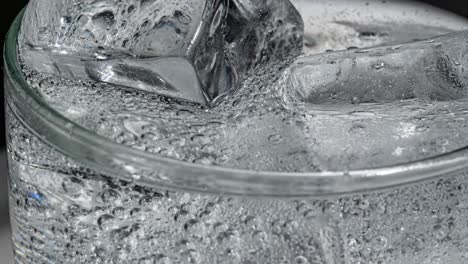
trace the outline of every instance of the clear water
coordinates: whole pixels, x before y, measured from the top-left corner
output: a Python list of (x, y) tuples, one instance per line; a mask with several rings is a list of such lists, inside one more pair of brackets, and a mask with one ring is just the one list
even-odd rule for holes
[[(332, 30), (338, 27), (344, 35), (352, 33), (346, 40), (313, 33), (313, 7), (325, 8), (322, 1), (294, 1), (305, 21), (304, 57), (282, 64), (266, 63), (255, 69), (235, 92), (225, 96), (211, 107), (163, 96), (158, 92), (83, 79), (37, 71), (33, 65), (23, 65), (26, 79), (48, 103), (69, 119), (115, 142), (159, 155), (189, 162), (255, 170), (284, 171), (319, 171), (370, 168), (427, 158), (468, 145), (468, 102), (462, 74), (464, 47), (452, 37), (390, 49), (369, 49), (366, 53), (351, 51), (312, 56), (327, 49), (342, 49), (357, 45), (362, 48), (385, 43), (404, 43), (414, 39), (405, 30), (417, 28), (421, 39), (448, 33), (462, 22), (450, 26), (427, 23), (427, 19), (407, 22), (404, 11), (385, 24), (371, 19), (364, 24), (356, 22), (356, 9), (388, 8), (390, 13), (407, 7), (402, 4), (355, 1), (340, 21), (327, 22), (328, 14), (318, 17)], [(444, 179), (387, 191), (325, 199), (298, 201), (242, 198), (169, 191), (138, 186), (89, 169), (86, 165), (66, 157), (47, 146), (34, 136), (8, 111), (8, 132), (10, 175), (10, 197), (16, 259), (17, 263), (266, 263), (359, 264), (465, 263), (468, 257), (467, 200), (467, 172), (455, 172)], [(456, 19), (428, 8), (421, 16), (432, 16), (434, 21)], [(435, 67), (420, 67), (422, 55), (435, 61)], [(406, 68), (416, 82), (407, 84), (401, 74)], [(24, 45), (22, 52), (37, 55), (38, 50)], [(385, 80), (391, 75), (402, 77), (395, 84)], [(418, 93), (426, 87), (431, 87), (431, 93)], [(39, 55), (50, 57), (48, 49)], [(415, 16), (409, 7), (407, 16)], [(337, 76), (347, 70), (352, 74)], [(453, 43), (462, 46), (454, 50)], [(308, 67), (320, 70), (307, 71)]]
[[(261, 58), (270, 58), (271, 62), (252, 60), (251, 70), (246, 74), (246, 58), (242, 54), (259, 52), (265, 48), (258, 37), (246, 44), (251, 31), (258, 35), (260, 24), (252, 22), (256, 29), (243, 26), (245, 33), (237, 33), (238, 37), (226, 36), (226, 44), (230, 49), (230, 56), (238, 59), (237, 73), (249, 76), (238, 89), (220, 99), (210, 107), (185, 102), (158, 92), (118, 85), (131, 83), (143, 87), (154, 87), (163, 68), (167, 72), (175, 71), (174, 79), (189, 78), (188, 83), (197, 83), (196, 78), (186, 77), (191, 68), (159, 58), (131, 58), (113, 53), (123, 35), (138, 32), (155, 36), (135, 26), (135, 21), (126, 25), (114, 24), (106, 33), (111, 39), (82, 42), (83, 30), (101, 30), (98, 26), (90, 22), (83, 26), (75, 20), (92, 11), (100, 13), (108, 9), (79, 5), (72, 12), (67, 9), (73, 1), (68, 0), (56, 6), (55, 16), (71, 13), (75, 18), (54, 30), (54, 20), (39, 21), (49, 25), (48, 31), (37, 36), (36, 28), (39, 19), (26, 17), (25, 21), (36, 23), (23, 25), (24, 37), (21, 52), (25, 73), (30, 83), (47, 102), (65, 116), (96, 133), (119, 143), (159, 155), (190, 162), (253, 170), (301, 172), (374, 168), (427, 158), (468, 146), (468, 121), (467, 86), (463, 71), (468, 64), (463, 57), (468, 48), (465, 41), (467, 34), (411, 44), (344, 52), (335, 52), (313, 56), (324, 48), (354, 43), (365, 47), (388, 43), (400, 43), (437, 36), (452, 31), (440, 25), (427, 23), (427, 18), (414, 21), (408, 29), (405, 14), (399, 14), (386, 24), (370, 20), (365, 27), (354, 17), (343, 20), (334, 19), (323, 31), (334, 30), (337, 24), (354, 30), (355, 35), (347, 41), (319, 35), (309, 31), (315, 28), (316, 20), (327, 23), (327, 16), (314, 18), (315, 9), (326, 9), (320, 1), (299, 1), (295, 2), (306, 22), (304, 55), (294, 61), (273, 59), (280, 51), (263, 54)], [(272, 17), (289, 17), (277, 29), (270, 42), (280, 44), (281, 37), (292, 31), (293, 18), (297, 20), (297, 12), (287, 13), (282, 0), (275, 5), (267, 1), (263, 4), (271, 9)], [(44, 10), (44, 1), (38, 0), (31, 5), (31, 10)], [(127, 10), (130, 3), (125, 2), (114, 7), (114, 13)], [(239, 10), (257, 10), (249, 7), (252, 2), (236, 3)], [(227, 18), (230, 27), (243, 23), (234, 19), (233, 10)], [(135, 12), (146, 17), (148, 10), (141, 3)], [(104, 56), (105, 51), (113, 55), (89, 62), (89, 56)], [(163, 9), (165, 13), (184, 8), (186, 4), (180, 3), (172, 9)], [(139, 55), (138, 45), (129, 45), (128, 51)], [(149, 10), (159, 10), (161, 3), (156, 0)], [(435, 21), (440, 14), (427, 12), (418, 16), (433, 16)], [(386, 6), (381, 3), (374, 3), (379, 13)], [(245, 14), (239, 11), (244, 20), (259, 13)], [(241, 49), (250, 43), (256, 47), (249, 51)], [(67, 38), (59, 38), (60, 32), (70, 32)], [(445, 23), (453, 28), (463, 23)], [(150, 44), (165, 45), (142, 38)], [(165, 19), (155, 16), (155, 23)], [(168, 56), (172, 56), (172, 50), (166, 48)], [(122, 34), (112, 34), (116, 30), (122, 30)], [(141, 81), (142, 77), (148, 81), (144, 86)], [(124, 20), (127, 16), (123, 15), (116, 20)], [(107, 46), (96, 48), (94, 43)], [(409, 34), (417, 29), (418, 35)], [(397, 9), (393, 3), (389, 10)]]
[(29, 132), (8, 110), (9, 165), (10, 169), (10, 206), (16, 263), (242, 263), (276, 263), (351, 264), (360, 263), (405, 264), (459, 264), (467, 262), (468, 230), (467, 226), (468, 204), (468, 173), (464, 171), (455, 172), (441, 179), (386, 191), (352, 195), (326, 199), (288, 200), (220, 196), (142, 187), (128, 182), (117, 181), (112, 175), (101, 174), (78, 162), (64, 156), (43, 143)]

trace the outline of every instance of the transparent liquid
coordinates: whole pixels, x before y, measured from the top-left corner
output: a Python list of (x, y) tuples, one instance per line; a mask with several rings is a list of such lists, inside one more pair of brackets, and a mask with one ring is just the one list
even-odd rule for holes
[[(14, 116), (14, 102), (8, 102), (12, 108), (7, 108), (10, 179), (10, 202), (16, 263), (208, 263), (375, 264), (464, 263), (468, 261), (468, 203), (468, 175), (466, 171), (458, 171), (441, 179), (382, 191), (328, 198), (300, 200), (268, 199), (201, 194), (145, 187), (118, 180), (59, 153), (39, 140)], [(213, 109), (187, 104), (151, 94), (98, 84), (38, 74), (25, 68), (25, 73), (28, 80), (51, 106), (70, 119), (99, 134), (122, 144), (160, 155), (191, 162), (247, 169), (282, 171), (309, 171), (342, 170), (384, 166), (434, 156), (467, 145), (467, 98), (437, 101), (418, 98), (369, 103), (349, 98), (345, 101), (309, 104), (294, 100), (285, 89), (284, 75), (275, 75), (276, 68), (259, 70), (258, 76), (269, 76), (262, 79), (252, 78), (232, 97), (226, 98)], [(407, 35), (400, 33), (396, 39), (348, 39), (363, 46), (407, 40)], [(330, 44), (311, 45), (305, 52), (315, 53), (326, 47), (345, 48), (350, 43), (339, 40)], [(433, 26), (425, 31), (427, 37), (444, 30)]]
[(45, 145), (33, 135), (8, 111), (10, 183), (10, 205), (16, 263), (311, 263), (318, 264), (343, 263), (428, 264), (441, 263), (458, 264), (468, 262), (468, 230), (467, 226), (468, 204), (468, 173), (464, 171), (456, 172), (441, 179), (385, 191), (323, 199), (291, 200), (245, 198), (191, 193), (144, 187), (113, 179), (112, 175), (102, 174), (66, 157)]
[[(387, 3), (374, 2), (369, 5), (359, 1), (326, 5), (321, 1), (294, 1), (305, 21), (305, 43), (303, 56), (289, 65), (268, 64), (257, 68), (236, 92), (222, 98), (210, 108), (173, 99), (150, 92), (81, 78), (92, 70), (82, 68), (80, 57), (72, 57), (47, 50), (40, 50), (24, 45), (19, 54), (25, 60), (24, 71), (31, 86), (57, 111), (78, 124), (115, 142), (158, 155), (189, 162), (241, 169), (268, 171), (299, 172), (336, 171), (375, 168), (433, 157), (468, 145), (468, 82), (464, 82), (465, 59), (456, 52), (468, 49), (461, 37), (428, 43), (421, 42), (408, 48), (404, 45), (392, 46), (383, 51), (366, 53), (361, 50), (321, 55), (328, 62), (318, 63), (313, 55), (331, 49), (353, 49), (407, 42), (439, 36), (467, 26), (466, 22), (448, 14), (406, 3)], [(58, 76), (48, 71), (35, 70), (51, 58), (56, 68), (69, 73)], [(121, 63), (138, 64), (121, 57)], [(368, 12), (368, 17), (362, 19), (359, 12)], [(311, 88), (302, 88), (303, 84), (317, 84)], [(385, 11), (389, 18), (378, 16)], [(311, 67), (299, 65), (313, 63)], [(443, 43), (440, 51), (437, 42)]]

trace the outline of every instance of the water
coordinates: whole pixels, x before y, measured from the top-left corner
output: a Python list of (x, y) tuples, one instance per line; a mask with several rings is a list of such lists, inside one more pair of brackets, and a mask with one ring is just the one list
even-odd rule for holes
[(467, 172), (456, 172), (442, 179), (380, 192), (343, 196), (335, 198), (298, 200), (260, 199), (189, 193), (155, 188), (148, 188), (117, 180), (110, 175), (104, 175), (55, 151), (29, 132), (8, 110), (10, 182), (10, 203), (16, 263), (228, 263), (313, 263), (320, 264), (341, 263), (383, 263), (387, 264), (446, 263), (455, 264), (468, 262), (466, 251), (468, 232), (466, 228), (468, 177)]
[[(71, 74), (60, 74), (46, 70), (39, 72), (34, 64), (28, 64), (28, 56), (69, 61), (75, 67), (76, 57), (24, 46), (21, 51), (26, 79), (49, 105), (71, 120), (102, 136), (124, 145), (159, 155), (188, 162), (244, 169), (293, 172), (298, 171), (312, 172), (371, 168), (417, 160), (448, 152), (468, 145), (468, 102), (461, 68), (466, 65), (461, 54), (465, 49), (450, 49), (451, 37), (390, 48), (370, 48), (364, 53), (353, 48), (412, 41), (414, 36), (406, 31), (418, 29), (417, 38), (425, 39), (464, 28), (467, 24), (451, 15), (412, 4), (354, 1), (330, 3), (299, 0), (293, 2), (303, 17), (305, 33), (303, 56), (291, 62), (289, 53), (281, 64), (266, 61), (238, 72), (249, 72), (239, 88), (216, 101), (209, 107), (179, 99), (184, 97), (139, 89), (130, 89), (95, 80), (70, 78)], [(466, 225), (468, 176), (466, 172), (455, 172), (443, 179), (384, 191), (320, 199), (297, 200), (265, 199), (189, 193), (140, 186), (134, 183), (120, 181), (61, 154), (43, 143), (22, 125), (8, 108), (10, 183), (10, 198), (16, 259), (20, 263), (301, 263), (327, 264), (370, 263), (401, 264), (424, 263), (465, 263), (468, 232)], [(142, 60), (119, 58), (120, 63), (141, 66), (160, 75), (156, 66), (142, 66)], [(116, 19), (107, 14), (94, 19), (101, 24)], [(428, 63), (437, 62), (435, 70), (419, 66), (426, 57)], [(347, 49), (351, 51), (312, 55), (330, 49)], [(379, 14), (386, 9), (390, 18), (385, 24)], [(250, 1), (232, 1), (238, 10)], [(350, 73), (336, 81), (338, 71)], [(233, 40), (233, 52), (243, 46)], [(388, 82), (390, 76), (399, 76), (395, 83)], [(363, 20), (358, 14), (365, 11), (368, 15)], [(107, 57), (98, 63), (113, 63)], [(229, 21), (233, 21), (233, 13), (226, 15)], [(407, 57), (405, 50), (417, 55)], [(329, 32), (344, 33), (337, 37)], [(323, 21), (317, 28), (314, 21)], [(246, 27), (244, 35), (253, 29)], [(59, 5), (67, 1), (55, 1)]]

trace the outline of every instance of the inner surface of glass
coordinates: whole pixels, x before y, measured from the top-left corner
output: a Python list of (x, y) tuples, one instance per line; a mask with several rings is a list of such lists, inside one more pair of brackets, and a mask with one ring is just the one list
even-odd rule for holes
[[(90, 86), (87, 82), (63, 79), (55, 86), (53, 77), (26, 71), (29, 84), (27, 88), (16, 63), (16, 52), (7, 49), (10, 74), (18, 85), (9, 92), (18, 114), (46, 141), (71, 155), (85, 160), (105, 170), (116, 172), (119, 177), (152, 184), (206, 191), (276, 195), (301, 195), (337, 193), (375, 188), (415, 181), (466, 166), (464, 117), (465, 99), (437, 93), (431, 100), (414, 105), (414, 94), (406, 101), (394, 95), (365, 97), (370, 91), (351, 91), (365, 95), (360, 98), (336, 91), (334, 87), (323, 86), (328, 90), (307, 96), (306, 103), (294, 102), (299, 108), (292, 112), (284, 110), (288, 99), (288, 86), (280, 85), (273, 90), (267, 90), (252, 83), (250, 89), (238, 91), (211, 110), (191, 104), (177, 104), (150, 94), (126, 90), (103, 84)], [(296, 67), (291, 71), (314, 73), (321, 67), (333, 72), (328, 62), (323, 64), (312, 55), (329, 50), (351, 49), (351, 51), (321, 55), (324, 60), (333, 59), (345, 68), (349, 56), (360, 58), (353, 49), (429, 38), (465, 28), (466, 21), (438, 10), (426, 9), (425, 13), (413, 13), (409, 5), (405, 16), (401, 12), (401, 6), (392, 2), (387, 4), (373, 3), (367, 7), (370, 15), (363, 19), (351, 12), (337, 19), (336, 14), (342, 14), (348, 8), (344, 2), (329, 6), (317, 1), (294, 1), (305, 22), (305, 56), (300, 63), (312, 63), (309, 68)], [(31, 101), (22, 101), (26, 97), (34, 98), (40, 110), (33, 116), (29, 114)], [(456, 38), (459, 34), (435, 41), (449, 46), (460, 42)], [(409, 46), (409, 52), (422, 50), (418, 56), (426, 57), (426, 47), (417, 45)], [(384, 7), (389, 14), (390, 21), (377, 18)], [(338, 39), (317, 32), (335, 32), (344, 38)], [(406, 53), (396, 53), (397, 57), (383, 58), (388, 61), (401, 59)], [(380, 71), (381, 59), (368, 64)], [(446, 118), (459, 120), (447, 128)], [(323, 21), (320, 27), (312, 27), (313, 21)], [(269, 129), (261, 129), (273, 125), (277, 131), (271, 134)], [(271, 77), (266, 83), (272, 87), (276, 85)], [(422, 161), (400, 166), (395, 165), (418, 160)], [(329, 10), (320, 14), (313, 11), (322, 9)], [(16, 34), (14, 29), (11, 36), (16, 40)], [(29, 94), (25, 96), (20, 90), (26, 90)], [(364, 2), (354, 1), (364, 6)]]

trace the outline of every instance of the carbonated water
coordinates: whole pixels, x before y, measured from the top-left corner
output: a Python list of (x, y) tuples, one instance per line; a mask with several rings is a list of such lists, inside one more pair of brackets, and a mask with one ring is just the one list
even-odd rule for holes
[[(321, 172), (376, 168), (433, 157), (468, 145), (468, 106), (465, 68), (468, 32), (434, 38), (466, 27), (468, 23), (453, 15), (415, 3), (368, 1), (259, 1), (265, 6), (251, 14), (256, 1), (204, 1), (209, 8), (185, 4), (191, 1), (61, 1), (50, 3), (50, 17), (40, 17), (39, 8), (48, 1), (32, 1), (26, 14), (20, 45), (20, 58), (27, 81), (48, 104), (68, 119), (101, 136), (123, 145), (158, 155), (186, 162), (240, 169), (283, 172)], [(456, 172), (441, 179), (385, 191), (318, 199), (294, 200), (222, 196), (169, 190), (119, 180), (58, 152), (39, 140), (8, 109), (10, 182), (10, 197), (16, 259), (18, 263), (268, 263), (355, 264), (464, 263), (468, 261), (467, 194), (467, 171)], [(208, 48), (210, 63), (197, 64), (197, 57), (188, 54)], [(167, 39), (147, 40), (163, 31)], [(201, 40), (191, 47), (183, 46), (195, 38)], [(195, 25), (203, 32), (198, 35), (192, 31)]]

